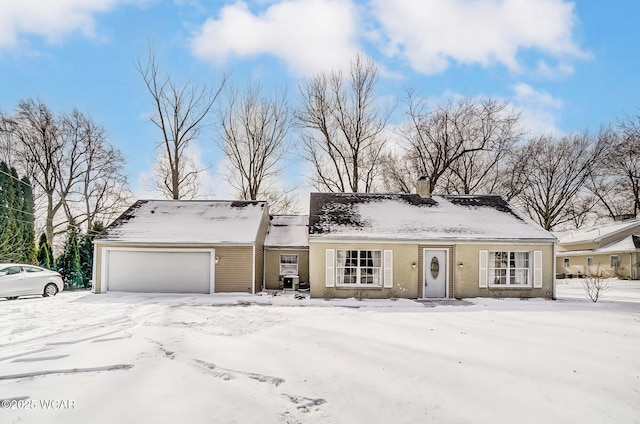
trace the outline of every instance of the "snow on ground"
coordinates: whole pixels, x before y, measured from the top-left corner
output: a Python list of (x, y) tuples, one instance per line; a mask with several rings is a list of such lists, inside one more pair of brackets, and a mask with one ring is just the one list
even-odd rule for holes
[(64, 292), (54, 298), (32, 298), (0, 302), (0, 400), (13, 408), (0, 410), (1, 423), (108, 423), (119, 422), (188, 423), (548, 423), (640, 423), (640, 281), (614, 281), (597, 305), (586, 299), (579, 280), (559, 280), (557, 290), (559, 300), (477, 299), (438, 302), (296, 299), (291, 292), (278, 296), (223, 295), (197, 296)]

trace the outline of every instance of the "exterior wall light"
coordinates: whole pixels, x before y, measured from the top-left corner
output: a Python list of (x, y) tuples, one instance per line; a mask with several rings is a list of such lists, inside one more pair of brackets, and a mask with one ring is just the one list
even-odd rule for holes
[(218, 264), (220, 260), (220, 258), (217, 254), (215, 257), (215, 264)]
[(412, 261), (411, 267), (412, 265), (412, 269), (416, 269), (417, 264), (416, 264), (415, 260), (413, 263)]
[(458, 265), (461, 269), (463, 266), (463, 262), (459, 262)]

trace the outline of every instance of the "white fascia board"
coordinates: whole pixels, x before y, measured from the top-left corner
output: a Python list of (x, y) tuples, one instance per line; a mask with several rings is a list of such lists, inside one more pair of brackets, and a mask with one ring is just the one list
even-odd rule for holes
[(520, 244), (541, 245), (556, 245), (555, 241), (550, 239), (511, 239), (507, 240), (501, 239), (496, 240), (492, 239), (451, 239), (431, 240), (409, 239), (355, 238), (331, 238), (323, 237), (310, 239), (310, 244), (401, 244), (431, 245), (436, 246), (446, 245), (477, 244), (487, 244), (510, 245)]

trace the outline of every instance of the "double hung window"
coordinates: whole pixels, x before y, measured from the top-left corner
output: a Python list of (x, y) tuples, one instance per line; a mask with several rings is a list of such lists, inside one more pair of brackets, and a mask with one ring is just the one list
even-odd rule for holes
[(337, 285), (357, 285), (379, 287), (382, 285), (382, 252), (378, 250), (336, 250), (336, 281)]
[(488, 266), (489, 276), (489, 284), (496, 286), (531, 286), (530, 252), (524, 252), (496, 251), (494, 252), (489, 252), (489, 262)]

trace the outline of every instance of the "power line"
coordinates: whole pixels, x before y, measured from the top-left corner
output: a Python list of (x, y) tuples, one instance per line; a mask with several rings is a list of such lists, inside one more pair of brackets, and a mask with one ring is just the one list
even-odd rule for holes
[(29, 187), (30, 188), (32, 188), (31, 184), (29, 184), (16, 177), (11, 174), (4, 171), (0, 170), (0, 174), (1, 173), (8, 176), (13, 179)]
[(5, 209), (13, 210), (14, 211), (19, 212), (29, 215), (36, 217), (35, 213), (33, 213), (25, 211), (18, 209), (13, 208), (8, 206), (1, 206), (0, 204), (0, 209), (4, 208)]

